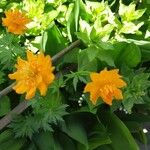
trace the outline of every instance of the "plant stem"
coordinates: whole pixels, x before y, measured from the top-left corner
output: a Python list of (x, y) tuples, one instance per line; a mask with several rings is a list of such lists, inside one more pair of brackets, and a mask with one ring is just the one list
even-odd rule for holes
[(72, 43), (72, 44), (61, 51), (54, 56), (52, 58), (52, 62), (54, 63), (60, 59), (61, 57), (62, 59), (62, 55), (63, 56), (71, 50), (80, 45), (82, 43), (80, 42), (82, 41), (78, 40)]
[[(27, 109), (29, 105), (28, 104), (27, 102), (29, 102), (25, 100), (23, 101), (19, 104), (11, 111), (0, 120), (0, 130), (7, 126), (12, 120), (13, 119), (13, 115), (16, 114), (20, 114)], [(69, 46), (58, 53), (54, 56), (53, 55), (52, 60), (53, 64), (55, 62), (66, 54), (70, 51), (76, 47), (80, 45), (81, 41), (79, 40), (78, 40), (74, 42)], [(0, 92), (0, 97), (4, 96), (5, 95), (11, 91), (14, 84), (14, 83), (12, 84)]]
[(0, 131), (2, 129), (10, 123), (13, 118), (13, 116), (17, 114), (21, 114), (27, 107), (28, 109), (29, 104), (28, 106), (28, 102), (29, 101), (25, 100), (23, 101), (19, 104), (5, 116), (0, 120)]
[(0, 92), (0, 99), (1, 101), (1, 97), (5, 96), (6, 95), (13, 90), (12, 89), (12, 88), (15, 84), (15, 82), (13, 83), (4, 89)]

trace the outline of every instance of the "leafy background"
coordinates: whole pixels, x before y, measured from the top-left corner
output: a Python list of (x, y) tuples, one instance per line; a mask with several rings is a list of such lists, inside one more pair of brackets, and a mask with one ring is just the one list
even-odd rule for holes
[[(1, 18), (5, 16), (3, 13), (11, 8), (17, 8), (26, 12), (28, 16), (32, 21), (28, 26), (28, 30), (24, 36), (16, 36), (7, 32), (7, 30), (0, 24), (0, 89), (3, 89), (12, 82), (8, 79), (7, 74), (14, 70), (14, 65), (18, 56), (25, 58), (26, 49), (30, 49), (35, 53), (41, 50), (47, 54), (53, 56), (76, 40), (81, 39), (80, 46), (71, 51), (55, 64), (58, 77), (50, 87), (45, 97), (41, 97), (39, 93), (28, 103), (29, 107), (22, 115), (16, 116), (11, 124), (0, 132), (0, 150), (17, 150), (21, 149), (32, 150), (92, 150), (140, 150), (138, 145), (143, 144), (146, 150), (150, 140), (150, 136), (143, 133), (143, 128), (150, 122), (150, 110), (149, 89), (150, 83), (149, 79), (150, 45), (150, 2), (147, 0), (111, 0), (107, 1), (59, 0), (0, 0), (0, 14)], [(89, 72), (98, 72), (106, 67), (109, 69), (119, 68), (121, 74), (129, 86), (123, 89), (124, 99), (121, 103), (114, 101), (110, 108), (101, 101), (95, 106), (90, 103), (88, 94), (83, 94), (83, 90), (86, 83), (90, 81), (89, 76)], [(5, 115), (20, 102), (24, 99), (24, 95), (20, 96), (12, 92), (0, 99), (0, 118)]]

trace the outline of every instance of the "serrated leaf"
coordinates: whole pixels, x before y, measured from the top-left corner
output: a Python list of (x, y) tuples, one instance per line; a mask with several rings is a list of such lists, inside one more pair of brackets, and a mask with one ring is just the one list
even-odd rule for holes
[(131, 113), (132, 108), (134, 105), (135, 104), (141, 104), (145, 103), (144, 99), (144, 95), (145, 97), (147, 93), (147, 88), (150, 87), (150, 81), (148, 79), (150, 75), (149, 73), (145, 73), (141, 72), (142, 73), (134, 74), (134, 75), (130, 80), (130, 81), (124, 91), (124, 100), (122, 101), (124, 108), (129, 112), (127, 113)]
[(2, 38), (1, 36), (0, 39), (0, 62), (3, 66), (3, 69), (7, 69), (12, 70), (14, 65), (16, 62), (16, 57), (19, 56), (24, 57), (25, 52), (24, 48), (21, 47), (18, 43), (19, 43), (19, 39), (13, 35), (8, 33), (7, 34), (3, 34)]

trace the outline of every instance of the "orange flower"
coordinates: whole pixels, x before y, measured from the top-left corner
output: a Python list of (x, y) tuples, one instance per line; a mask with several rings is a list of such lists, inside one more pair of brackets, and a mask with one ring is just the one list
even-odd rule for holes
[(32, 52), (28, 51), (27, 52), (27, 61), (20, 58), (17, 59), (17, 64), (14, 66), (18, 69), (17, 70), (15, 73), (11, 74), (9, 74), (9, 78), (11, 79), (15, 79), (16, 80), (16, 84), (13, 88), (18, 94), (22, 94), (26, 92), (26, 99), (30, 99), (35, 96), (36, 89), (39, 89), (41, 95), (44, 96), (46, 95), (47, 89), (49, 84), (51, 84), (55, 77), (53, 73), (54, 67), (52, 67), (52, 64), (50, 56), (44, 56), (43, 52), (35, 56)]
[(2, 23), (4, 27), (5, 25), (8, 29), (8, 33), (9, 32), (20, 35), (21, 34), (23, 34), (27, 28), (26, 29), (26, 24), (27, 24), (31, 21), (26, 17), (25, 13), (18, 11), (20, 10), (14, 9), (16, 10), (9, 10), (5, 12), (6, 18), (2, 18)]
[(120, 70), (116, 69), (108, 71), (107, 70), (106, 68), (99, 73), (92, 73), (91, 72), (90, 77), (92, 81), (93, 82), (88, 83), (85, 88), (84, 91), (85, 92), (90, 92), (90, 99), (94, 105), (95, 104), (96, 104), (98, 98), (101, 97), (106, 104), (112, 105), (112, 99), (114, 98), (118, 100), (123, 99), (122, 92), (119, 88), (126, 86), (126, 83), (122, 80), (120, 74), (119, 76), (118, 71)]

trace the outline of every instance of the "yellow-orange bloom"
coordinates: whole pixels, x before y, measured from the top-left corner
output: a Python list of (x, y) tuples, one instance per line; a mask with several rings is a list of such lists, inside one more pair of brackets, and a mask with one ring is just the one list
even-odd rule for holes
[(27, 52), (27, 61), (20, 58), (20, 56), (17, 60), (17, 64), (14, 66), (18, 69), (17, 70), (15, 73), (11, 74), (9, 74), (9, 78), (11, 79), (15, 79), (16, 81), (16, 85), (12, 88), (17, 92), (15, 93), (21, 94), (26, 93), (26, 99), (30, 99), (35, 96), (36, 89), (39, 89), (41, 95), (44, 96), (46, 95), (47, 89), (49, 84), (51, 84), (55, 77), (53, 73), (54, 67), (52, 67), (52, 62), (50, 56), (44, 56), (43, 52), (35, 56), (32, 52), (28, 51)]
[(21, 12), (17, 9), (13, 10), (9, 10), (5, 12), (6, 18), (2, 18), (2, 22), (3, 26), (6, 26), (8, 30), (8, 32), (9, 32), (20, 35), (24, 33), (27, 28), (26, 25), (27, 24), (31, 21), (26, 17), (25, 13)]
[(122, 92), (119, 88), (126, 86), (126, 83), (122, 80), (120, 75), (118, 74), (119, 70), (117, 69), (115, 69), (108, 71), (106, 68), (99, 73), (92, 73), (91, 72), (90, 77), (92, 81), (93, 82), (88, 83), (85, 87), (84, 92), (90, 92), (90, 99), (94, 105), (95, 104), (96, 104), (98, 98), (101, 97), (106, 104), (112, 105), (112, 102), (113, 98), (114, 98), (118, 100), (124, 99), (123, 98)]

